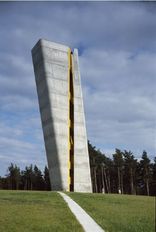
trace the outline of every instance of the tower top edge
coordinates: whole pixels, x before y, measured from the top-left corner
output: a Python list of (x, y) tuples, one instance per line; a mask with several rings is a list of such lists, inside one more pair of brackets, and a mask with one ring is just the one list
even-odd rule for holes
[(71, 51), (71, 48), (65, 45), (58, 43), (52, 42), (48, 40), (44, 39), (39, 39), (38, 41), (32, 49), (32, 51), (31, 49), (32, 53), (35, 53), (38, 48), (41, 47), (47, 47), (51, 48), (56, 49), (67, 52), (70, 48)]

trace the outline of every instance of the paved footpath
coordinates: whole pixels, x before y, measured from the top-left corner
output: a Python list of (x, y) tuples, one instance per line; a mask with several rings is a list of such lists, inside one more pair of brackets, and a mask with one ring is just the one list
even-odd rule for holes
[(77, 203), (64, 193), (60, 192), (58, 192), (63, 198), (67, 203), (70, 209), (77, 219), (82, 226), (85, 232), (104, 232), (104, 230), (89, 216)]

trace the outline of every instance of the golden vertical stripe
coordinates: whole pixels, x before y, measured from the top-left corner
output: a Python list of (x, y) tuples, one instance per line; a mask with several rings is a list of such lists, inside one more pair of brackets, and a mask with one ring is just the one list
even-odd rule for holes
[(72, 54), (70, 48), (68, 51), (68, 191), (74, 191), (74, 95), (73, 78), (72, 59)]
[(70, 160), (70, 76), (71, 62), (70, 63), (71, 59), (70, 58), (71, 54), (71, 50), (69, 48), (68, 53), (68, 191), (70, 191), (70, 181), (71, 183), (70, 178), (70, 165), (71, 167)]

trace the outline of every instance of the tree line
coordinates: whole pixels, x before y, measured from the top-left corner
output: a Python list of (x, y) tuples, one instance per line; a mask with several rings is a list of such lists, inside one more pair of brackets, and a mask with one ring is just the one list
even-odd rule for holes
[[(113, 153), (112, 158), (113, 159), (109, 158), (89, 142), (88, 141), (89, 156), (90, 162), (91, 178), (92, 182), (93, 192), (98, 193), (117, 193), (126, 194), (149, 195), (156, 195), (156, 156), (153, 162), (150, 160), (146, 151), (143, 151), (141, 159), (137, 160), (134, 155), (131, 151), (116, 149), (114, 155)], [(46, 165), (43, 172), (35, 165), (26, 166), (24, 170), (20, 170), (20, 168), (15, 164), (11, 163), (7, 171), (7, 175), (4, 177), (0, 177), (0, 189), (27, 190), (51, 190), (50, 184), (49, 171)]]
[(112, 159), (108, 157), (95, 147), (89, 142), (88, 144), (90, 161), (91, 173), (91, 177), (93, 189), (93, 192), (113, 193), (145, 195), (156, 195), (156, 156), (152, 163), (146, 151), (143, 151), (141, 159), (137, 160), (132, 152), (126, 150), (122, 151), (119, 149), (115, 149), (115, 153), (112, 155)]
[(8, 168), (8, 174), (4, 177), (0, 177), (0, 189), (20, 190), (51, 190), (50, 184), (49, 171), (46, 165), (45, 168), (43, 172), (35, 165), (26, 166), (24, 170), (20, 170), (20, 168), (15, 164), (11, 163), (9, 167)]

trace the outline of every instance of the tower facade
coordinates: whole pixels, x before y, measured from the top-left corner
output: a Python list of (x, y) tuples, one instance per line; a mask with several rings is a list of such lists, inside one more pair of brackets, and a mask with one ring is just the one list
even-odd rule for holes
[(88, 148), (86, 130), (84, 112), (79, 65), (77, 48), (72, 52), (70, 48), (66, 46), (41, 39), (37, 43), (32, 50), (32, 54), (37, 91), (44, 138), (45, 145), (50, 177), (51, 186), (52, 190), (72, 191), (81, 192), (92, 192), (90, 169), (88, 152)]

